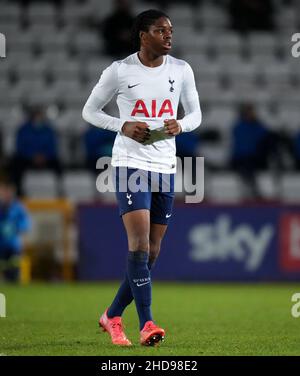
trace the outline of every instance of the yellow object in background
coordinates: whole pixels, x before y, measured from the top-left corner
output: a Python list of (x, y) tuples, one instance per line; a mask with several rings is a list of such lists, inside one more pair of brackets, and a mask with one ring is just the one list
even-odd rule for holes
[(21, 257), (20, 264), (20, 281), (22, 285), (28, 284), (31, 280), (31, 260), (29, 256), (28, 255), (24, 255)]

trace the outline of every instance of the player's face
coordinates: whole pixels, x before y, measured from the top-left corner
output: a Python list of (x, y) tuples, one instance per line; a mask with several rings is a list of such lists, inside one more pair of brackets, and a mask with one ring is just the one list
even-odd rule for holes
[(148, 31), (145, 36), (145, 47), (153, 53), (158, 56), (162, 55), (166, 55), (171, 49), (172, 43), (172, 31), (173, 33), (172, 25), (169, 19), (164, 17), (160, 17), (162, 18), (157, 19), (154, 24), (150, 26)]

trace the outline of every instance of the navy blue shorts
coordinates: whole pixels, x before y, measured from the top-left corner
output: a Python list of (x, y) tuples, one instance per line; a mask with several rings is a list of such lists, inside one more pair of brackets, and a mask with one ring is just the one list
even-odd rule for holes
[(134, 168), (120, 167), (115, 167), (113, 170), (113, 174), (116, 192), (116, 195), (119, 207), (120, 216), (128, 212), (140, 209), (148, 209), (150, 212), (150, 219), (151, 223), (163, 224), (167, 225), (172, 214), (172, 210), (174, 198), (174, 174), (157, 173)]

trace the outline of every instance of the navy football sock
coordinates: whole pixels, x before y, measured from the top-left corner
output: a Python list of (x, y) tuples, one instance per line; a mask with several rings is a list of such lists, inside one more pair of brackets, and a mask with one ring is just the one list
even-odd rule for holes
[[(114, 299), (107, 312), (107, 316), (110, 318), (117, 316), (121, 316), (126, 307), (134, 300), (133, 296), (129, 282), (128, 277), (126, 272), (126, 274), (124, 280), (119, 288), (119, 289)], [(148, 264), (148, 268), (150, 272), (151, 269), (154, 264), (154, 260), (149, 259)]]
[(150, 272), (148, 266), (148, 253), (144, 251), (135, 251), (133, 252), (129, 251), (128, 257), (128, 261), (127, 274), (132, 293), (135, 301), (137, 312), (139, 317), (140, 325), (140, 330), (143, 328), (145, 323), (150, 320), (152, 321), (151, 306), (152, 294), (152, 290)]
[(126, 307), (133, 301), (133, 297), (131, 289), (129, 283), (128, 279), (127, 274), (127, 272), (125, 278), (123, 281), (114, 299), (107, 312), (107, 316), (110, 318), (117, 316), (121, 316)]

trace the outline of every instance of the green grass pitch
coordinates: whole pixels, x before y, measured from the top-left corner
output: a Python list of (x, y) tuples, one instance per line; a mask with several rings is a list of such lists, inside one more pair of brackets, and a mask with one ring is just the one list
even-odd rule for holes
[(139, 346), (138, 322), (134, 304), (125, 311), (124, 320), (126, 333), (133, 343), (131, 348), (122, 348), (112, 345), (108, 334), (100, 332), (97, 325), (98, 316), (108, 306), (118, 286), (117, 283), (74, 284), (34, 284), (27, 286), (0, 285), (0, 292), (6, 295), (7, 318), (0, 318), (0, 354), (11, 355), (149, 355), (300, 355), (300, 339), (299, 332), (300, 318), (294, 318), (291, 314), (291, 296), (296, 292), (300, 292), (300, 284), (220, 284), (164, 283), (154, 282), (153, 291), (153, 314), (156, 322), (166, 329), (166, 340), (157, 348)]

